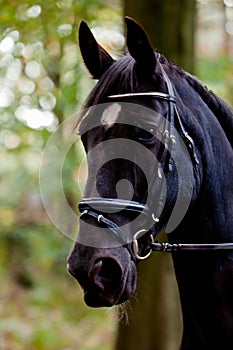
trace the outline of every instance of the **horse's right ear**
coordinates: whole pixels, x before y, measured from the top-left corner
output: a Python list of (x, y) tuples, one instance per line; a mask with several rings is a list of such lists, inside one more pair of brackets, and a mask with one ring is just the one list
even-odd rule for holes
[(89, 71), (92, 75), (94, 79), (99, 79), (106, 70), (111, 66), (114, 61), (112, 57), (105, 51), (105, 49), (100, 46), (95, 39), (91, 31), (85, 21), (81, 21), (79, 29), (79, 44), (82, 56), (85, 64)]
[(125, 20), (127, 28), (127, 44), (129, 52), (136, 62), (139, 69), (145, 74), (153, 75), (155, 71), (157, 60), (156, 55), (152, 47), (145, 31), (136, 21), (129, 17), (125, 17)]

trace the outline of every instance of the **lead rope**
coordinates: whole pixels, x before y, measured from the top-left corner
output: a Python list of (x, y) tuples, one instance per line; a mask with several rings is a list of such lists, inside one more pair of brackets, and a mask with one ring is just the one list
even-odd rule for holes
[(173, 244), (160, 242), (152, 242), (151, 245), (151, 251), (169, 252), (190, 251), (206, 251), (227, 250), (233, 250), (233, 243), (228, 243), (208, 244), (189, 244), (177, 243)]

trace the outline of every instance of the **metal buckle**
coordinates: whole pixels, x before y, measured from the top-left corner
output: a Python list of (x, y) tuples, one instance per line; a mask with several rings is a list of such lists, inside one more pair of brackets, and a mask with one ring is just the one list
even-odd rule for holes
[[(142, 232), (147, 232), (147, 230), (143, 229), (141, 230), (140, 230), (135, 234), (132, 242), (132, 246), (135, 257), (138, 260), (144, 260), (148, 258), (151, 254), (152, 253), (152, 249), (144, 256), (140, 256), (138, 253), (139, 248), (138, 245), (138, 240), (139, 234), (140, 236)], [(150, 235), (152, 245), (154, 242), (154, 240), (153, 235)]]

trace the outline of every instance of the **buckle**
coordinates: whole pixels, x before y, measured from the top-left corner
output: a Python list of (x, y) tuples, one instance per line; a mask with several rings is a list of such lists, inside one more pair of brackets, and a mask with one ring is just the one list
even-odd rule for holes
[[(148, 232), (146, 231), (148, 230), (142, 229), (135, 234), (132, 242), (132, 246), (135, 257), (138, 260), (144, 260), (148, 258), (151, 254), (152, 252), (152, 248), (145, 256), (141, 256), (137, 253), (139, 252), (138, 241), (139, 236), (144, 232)], [(151, 242), (153, 245), (154, 241), (154, 238), (152, 234), (150, 236)]]

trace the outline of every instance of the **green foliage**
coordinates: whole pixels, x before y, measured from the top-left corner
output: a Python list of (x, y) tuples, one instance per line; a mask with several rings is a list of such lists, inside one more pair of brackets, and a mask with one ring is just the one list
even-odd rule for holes
[[(103, 310), (95, 312), (90, 311), (84, 306), (82, 293), (75, 282), (66, 273), (66, 258), (73, 244), (72, 240), (65, 237), (51, 225), (42, 204), (39, 185), (39, 173), (42, 153), (50, 137), (64, 120), (79, 110), (93, 84), (87, 75), (79, 53), (77, 42), (77, 33), (79, 22), (83, 18), (92, 26), (98, 27), (100, 19), (105, 18), (105, 23), (110, 28), (116, 23), (120, 24), (120, 7), (116, 2), (106, 3), (101, 0), (86, 0), (14, 1), (0, 0), (0, 162), (0, 279), (1, 286), (0, 301), (0, 349), (18, 350), (101, 349), (110, 349), (114, 332), (114, 322), (109, 322), (109, 318)], [(70, 148), (62, 169), (63, 179), (63, 188), (68, 202), (74, 209), (80, 196), (76, 177), (82, 154), (78, 145)], [(48, 185), (54, 179), (48, 178)]]
[[(1, 307), (0, 312), (1, 323), (0, 328), (0, 348), (14, 350), (51, 350), (68, 349), (75, 350), (80, 349), (85, 350), (110, 349), (115, 329), (114, 322), (104, 310), (90, 310), (82, 303), (83, 296), (81, 290), (73, 280), (67, 276), (65, 264), (67, 253), (71, 248), (72, 242), (54, 230), (49, 226), (37, 225), (28, 227), (24, 226), (16, 228), (9, 234), (2, 234), (0, 240), (1, 291), (0, 298)], [(3, 269), (7, 264), (8, 270)], [(32, 280), (25, 280), (25, 277)]]
[(233, 107), (232, 90), (233, 92), (233, 61), (232, 57), (228, 56), (221, 56), (213, 58), (203, 57), (197, 57), (196, 67), (197, 69), (197, 75), (205, 84), (211, 90), (224, 99)]
[[(83, 65), (77, 46), (77, 31), (79, 22), (83, 18), (93, 27), (97, 29), (103, 22), (109, 31), (102, 31), (107, 35), (99, 37), (100, 43), (113, 53), (119, 53), (124, 43), (120, 36), (111, 44), (112, 34), (116, 23), (117, 32), (121, 31), (121, 8), (120, 1), (94, 0), (68, 0), (32, 1), (0, 0), (0, 191), (0, 281), (1, 285), (0, 302), (0, 348), (12, 350), (78, 350), (110, 350), (116, 326), (104, 310), (91, 310), (84, 307), (82, 292), (66, 272), (66, 258), (73, 244), (72, 240), (66, 238), (51, 225), (42, 204), (39, 186), (39, 174), (41, 158), (45, 146), (50, 137), (64, 120), (79, 110), (93, 83), (87, 76), (87, 72)], [(78, 144), (70, 149), (63, 166), (63, 186), (69, 204), (74, 208), (81, 194), (77, 186), (77, 171), (82, 160), (82, 152)], [(214, 63), (211, 70), (210, 62), (202, 59), (198, 66), (198, 75), (210, 86), (216, 86), (223, 75), (232, 90), (232, 63), (226, 59)], [(218, 85), (219, 93), (223, 92), (222, 86)], [(48, 184), (52, 183), (53, 179), (48, 178)]]
[[(83, 18), (93, 25), (98, 26), (98, 19), (107, 16), (109, 27), (114, 22), (119, 23), (119, 6), (114, 2), (108, 8), (102, 0), (84, 0), (80, 1), (64, 0), (58, 1), (52, 0), (48, 2), (38, 0), (37, 2), (31, 1), (1, 1), (0, 26), (0, 159), (1, 166), (0, 171), (0, 225), (3, 230), (7, 230), (13, 225), (46, 222), (41, 203), (38, 182), (38, 178), (40, 161), (43, 150), (49, 138), (59, 124), (72, 114), (79, 110), (93, 83), (87, 77), (77, 46), (77, 33), (79, 21)], [(77, 150), (70, 151), (63, 170), (65, 180), (63, 185), (69, 203), (76, 203), (79, 195), (73, 174), (76, 170), (80, 161)], [(34, 208), (38, 215), (31, 215)]]

